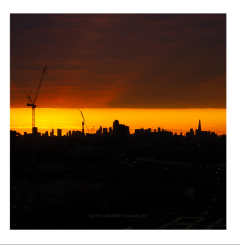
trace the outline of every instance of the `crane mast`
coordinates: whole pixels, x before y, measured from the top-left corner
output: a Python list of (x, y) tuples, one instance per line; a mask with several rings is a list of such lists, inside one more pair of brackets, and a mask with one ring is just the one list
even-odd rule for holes
[(36, 127), (35, 126), (35, 112), (36, 104), (35, 104), (39, 91), (44, 75), (46, 71), (47, 66), (45, 66), (43, 70), (39, 84), (37, 90), (35, 97), (33, 101), (32, 100), (29, 94), (28, 95), (28, 100), (32, 103), (27, 103), (27, 106), (31, 106), (32, 108), (32, 128)]
[(34, 98), (34, 100), (33, 101), (28, 93), (28, 101), (27, 106), (31, 106), (32, 108), (32, 167), (36, 166), (35, 165), (35, 138), (37, 131), (35, 127), (35, 115), (36, 101), (39, 91), (44, 75), (46, 71), (47, 66), (45, 66), (43, 70), (39, 84), (37, 89), (36, 94)]
[(82, 111), (80, 111), (83, 119), (82, 124), (82, 132), (84, 135), (84, 123), (85, 121)]
[[(88, 130), (87, 124), (85, 124), (85, 119), (81, 110), (79, 110), (81, 114), (83, 120), (82, 123), (82, 132), (84, 135), (84, 123), (86, 126), (88, 134), (89, 132), (89, 128)], [(93, 129), (92, 129), (91, 134), (93, 130)], [(94, 126), (92, 127), (94, 128)]]

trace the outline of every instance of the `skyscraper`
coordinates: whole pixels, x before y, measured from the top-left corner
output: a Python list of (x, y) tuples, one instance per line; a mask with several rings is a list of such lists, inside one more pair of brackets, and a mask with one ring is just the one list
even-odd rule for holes
[(201, 121), (199, 120), (198, 132), (201, 132)]
[(107, 135), (107, 128), (103, 128), (103, 135)]
[(119, 123), (119, 122), (120, 121), (116, 120), (113, 122), (113, 132), (115, 135), (118, 129)]
[(196, 132), (196, 136), (201, 137), (203, 131), (201, 131), (201, 121), (199, 120), (198, 130), (197, 128)]
[(113, 136), (121, 140), (124, 140), (129, 134), (129, 126), (125, 126), (125, 124), (119, 124), (119, 121), (117, 120), (116, 119), (113, 123)]
[(192, 127), (190, 130), (190, 135), (193, 136), (194, 136), (194, 131)]
[(109, 133), (112, 134), (113, 130), (112, 131), (112, 127), (109, 127)]
[(57, 136), (60, 137), (62, 136), (62, 129), (57, 129)]
[(97, 135), (101, 136), (102, 134), (102, 126), (100, 126), (100, 127), (96, 132)]

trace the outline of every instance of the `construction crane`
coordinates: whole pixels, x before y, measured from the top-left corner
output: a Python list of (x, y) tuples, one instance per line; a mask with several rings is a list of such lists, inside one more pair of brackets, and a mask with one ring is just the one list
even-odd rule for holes
[[(35, 104), (38, 94), (43, 78), (47, 67), (46, 65), (43, 70), (39, 84), (37, 90), (34, 100), (33, 101), (28, 93), (28, 101), (27, 106), (31, 106), (32, 108), (32, 128), (36, 127), (35, 126), (35, 110), (36, 104)], [(29, 103), (30, 102), (32, 103)]]
[(79, 109), (80, 112), (83, 119), (82, 124), (82, 133), (84, 133), (84, 123), (87, 129), (88, 134), (89, 132), (92, 133), (93, 133), (94, 127), (94, 125), (91, 131), (89, 129), (87, 126), (86, 122), (85, 124), (85, 119), (81, 110)]
[(82, 124), (82, 133), (84, 133), (84, 123), (85, 121), (82, 111), (80, 111), (81, 114), (83, 119)]

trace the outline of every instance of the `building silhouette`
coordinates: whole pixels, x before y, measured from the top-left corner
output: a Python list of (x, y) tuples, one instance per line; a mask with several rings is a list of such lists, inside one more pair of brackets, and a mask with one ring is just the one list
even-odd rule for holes
[(96, 132), (97, 135), (100, 136), (102, 135), (102, 126), (100, 126), (100, 127)]
[(119, 124), (119, 121), (117, 120), (116, 119), (113, 123), (113, 135), (116, 139), (121, 140), (125, 140), (128, 136), (130, 134), (129, 130), (129, 126), (125, 126), (125, 124)]
[(62, 129), (57, 129), (57, 136), (60, 137), (62, 136)]
[(201, 128), (201, 121), (199, 120), (198, 130), (197, 128), (196, 130), (196, 134), (197, 138), (206, 139), (210, 139), (211, 132), (209, 131), (202, 131)]
[(33, 127), (32, 130), (33, 135), (36, 136), (37, 134), (37, 127)]
[(113, 134), (115, 135), (118, 129), (119, 125), (119, 121), (117, 120), (116, 119), (113, 123)]
[(113, 132), (112, 127), (109, 127), (109, 133), (111, 136)]
[(192, 127), (190, 130), (191, 131), (186, 133), (186, 137), (187, 137), (190, 138), (188, 137), (193, 138), (194, 136), (194, 131)]
[(108, 132), (108, 129), (107, 128), (103, 128), (103, 135), (106, 136)]
[(54, 131), (53, 128), (51, 133), (50, 131), (50, 137), (53, 137), (54, 135)]
[(197, 137), (200, 137), (201, 135), (201, 121), (199, 120), (198, 130), (197, 128), (195, 131), (195, 133)]
[(50, 136), (48, 135), (48, 131), (46, 131), (46, 132), (41, 135), (46, 137)]
[(199, 122), (198, 131), (201, 132), (201, 121), (199, 119)]

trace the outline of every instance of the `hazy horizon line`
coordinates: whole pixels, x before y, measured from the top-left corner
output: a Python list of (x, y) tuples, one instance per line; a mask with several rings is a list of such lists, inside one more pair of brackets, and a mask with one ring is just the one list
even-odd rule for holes
[[(112, 108), (112, 107), (80, 107), (71, 108), (67, 107), (37, 107), (34, 109), (165, 109), (163, 110), (170, 109), (174, 110), (185, 109), (189, 109), (193, 110), (193, 109), (197, 110), (210, 109), (228, 109), (226, 108), (219, 107), (213, 108), (214, 107), (202, 108), (188, 108), (190, 107), (184, 108), (156, 108), (152, 107), (146, 108), (138, 108), (130, 107), (132, 108), (116, 107)], [(31, 109), (28, 107), (29, 108), (21, 107), (10, 107), (10, 109)]]

